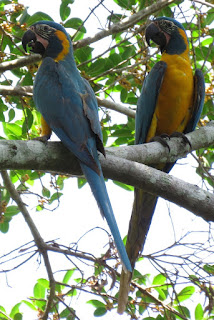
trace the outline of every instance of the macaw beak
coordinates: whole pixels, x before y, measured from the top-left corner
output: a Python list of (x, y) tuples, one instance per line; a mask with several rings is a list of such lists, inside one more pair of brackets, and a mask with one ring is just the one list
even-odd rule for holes
[(152, 22), (146, 29), (145, 35), (146, 39), (146, 41), (150, 47), (150, 40), (154, 41), (156, 44), (160, 46), (161, 52), (163, 51), (167, 43), (167, 40), (165, 34), (163, 33), (159, 27), (157, 22)]
[(30, 51), (34, 53), (38, 53), (42, 55), (43, 56), (45, 52), (45, 48), (41, 42), (37, 41), (36, 33), (29, 29), (24, 34), (22, 38), (22, 45), (26, 53), (27, 51), (27, 46), (31, 48), (31, 50)]

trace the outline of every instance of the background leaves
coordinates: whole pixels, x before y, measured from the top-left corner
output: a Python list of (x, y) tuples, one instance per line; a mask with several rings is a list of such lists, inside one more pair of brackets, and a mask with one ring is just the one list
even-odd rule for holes
[[(96, 18), (100, 24), (94, 36), (104, 30), (108, 30), (116, 23), (120, 23), (154, 3), (149, 0), (116, 0), (110, 3), (118, 6), (113, 10), (102, 1), (97, 2), (97, 6), (90, 10), (84, 18), (73, 14), (74, 0), (62, 0), (58, 9), (62, 25), (67, 29), (73, 41), (75, 59), (82, 76), (88, 79), (98, 97), (112, 101), (120, 101), (132, 110), (136, 110), (136, 105), (144, 79), (155, 63), (161, 58), (154, 46), (150, 51), (145, 42), (144, 33), (149, 17), (142, 19), (133, 26), (111, 34), (103, 40), (98, 37), (93, 42), (87, 37)], [(126, 313), (130, 319), (214, 319), (213, 300), (213, 268), (212, 261), (204, 261), (204, 251), (209, 257), (213, 251), (211, 237), (202, 244), (188, 242), (184, 236), (172, 246), (183, 248), (182, 255), (171, 252), (171, 247), (162, 252), (158, 252), (146, 257), (156, 269), (156, 274), (144, 274), (137, 264), (133, 277), (134, 281)], [(69, 270), (60, 270), (55, 289), (54, 306), (49, 309), (51, 319), (78, 319), (72, 298), (84, 291), (89, 295), (88, 303), (93, 309), (94, 317), (106, 317), (117, 308), (117, 295), (119, 277), (118, 266), (113, 245), (110, 240), (107, 252), (97, 261), (93, 261), (93, 271), (83, 272), (81, 261), (90, 261), (89, 257), (83, 252), (78, 251), (78, 243), (68, 246), (51, 241), (51, 246), (57, 250), (67, 249), (65, 258), (72, 262)], [(207, 5), (188, 1), (179, 1), (154, 12), (154, 16), (173, 16), (185, 25), (189, 35), (193, 69), (202, 67), (206, 83), (206, 98), (200, 125), (204, 125), (210, 120), (214, 120), (213, 97), (213, 63), (214, 59), (213, 38), (214, 33), (213, 24), (214, 12), (213, 5), (208, 0)], [(18, 0), (12, 1), (0, 1), (0, 63), (10, 63), (24, 54), (21, 44), (21, 37), (28, 26), (40, 20), (53, 20), (49, 14), (39, 11), (31, 15), (28, 11)], [(31, 95), (20, 95), (2, 94), (0, 102), (1, 139), (25, 140), (37, 137), (40, 133), (40, 116), (37, 112)], [(35, 198), (37, 212), (52, 212), (58, 207), (68, 177), (60, 175), (47, 175), (43, 172), (19, 170), (10, 170), (10, 179), (20, 194)], [(117, 147), (128, 144), (134, 144), (134, 134), (135, 126), (134, 119), (122, 116), (101, 106), (100, 115), (105, 145)], [(0, 311), (0, 319), (23, 319), (22, 309), (24, 305), (36, 314), (42, 315), (47, 305), (50, 293), (50, 282), (43, 277), (36, 281), (30, 299), (20, 300), (8, 313), (2, 305)], [(39, 62), (5, 71), (0, 79), (0, 86), (32, 86)], [(11, 200), (7, 190), (2, 186), (0, 190), (0, 232), (5, 233), (10, 232), (10, 224), (19, 214), (19, 210)], [(196, 170), (206, 183), (206, 188), (212, 192), (214, 183), (212, 171), (214, 156), (212, 148), (197, 151), (198, 165)], [(15, 249), (8, 254), (17, 266), (26, 262), (38, 252), (35, 246), (29, 243), (27, 247)], [(106, 268), (105, 262), (110, 255), (113, 268)], [(86, 184), (85, 179), (79, 178), (77, 183), (80, 189)], [(126, 190), (134, 190), (131, 186), (114, 182)], [(99, 7), (104, 8), (105, 20), (99, 17)], [(77, 266), (73, 265), (74, 257), (76, 253), (81, 253), (76, 262)], [(21, 254), (23, 261), (15, 263)], [(4, 257), (0, 257), (1, 264)], [(140, 257), (139, 262), (144, 260)]]

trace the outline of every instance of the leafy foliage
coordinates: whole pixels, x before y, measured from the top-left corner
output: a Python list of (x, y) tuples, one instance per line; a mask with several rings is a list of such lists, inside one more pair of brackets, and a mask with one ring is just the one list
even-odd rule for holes
[[(62, 23), (70, 34), (74, 43), (75, 60), (82, 76), (89, 80), (97, 96), (107, 99), (118, 99), (132, 110), (136, 109), (137, 100), (145, 77), (161, 56), (153, 49), (149, 51), (143, 36), (148, 17), (140, 20), (137, 24), (109, 35), (99, 53), (90, 41), (84, 43), (93, 20), (92, 12), (98, 10), (103, 1), (97, 2), (97, 7), (92, 10), (85, 20), (73, 16), (72, 11), (73, 0), (62, 0), (58, 9)], [(213, 282), (214, 268), (211, 261), (202, 263), (203, 255), (195, 262), (195, 253), (209, 252), (209, 247), (196, 244), (193, 248), (193, 258), (189, 252), (183, 258), (179, 256), (172, 263), (168, 254), (168, 247), (161, 256), (170, 260), (160, 260), (159, 253), (147, 257), (158, 270), (155, 275), (142, 274), (136, 267), (134, 271), (132, 287), (126, 312), (131, 319), (193, 319), (197, 320), (214, 319)], [(107, 267), (105, 262), (108, 256), (97, 260), (79, 251), (81, 260), (91, 261), (89, 276), (85, 276), (80, 267), (71, 268), (63, 272), (63, 276), (56, 277), (54, 302), (48, 311), (52, 319), (78, 319), (72, 299), (82, 291), (92, 296), (87, 303), (93, 308), (94, 317), (102, 317), (117, 308), (117, 284), (119, 280), (118, 266), (116, 263), (113, 268)], [(156, 16), (173, 16), (183, 23), (189, 34), (193, 68), (202, 68), (205, 75), (206, 89), (206, 97), (200, 126), (214, 119), (213, 96), (214, 81), (213, 72), (214, 51), (213, 42), (214, 31), (213, 26), (214, 13), (212, 4), (202, 5), (195, 2), (190, 3), (186, 1), (179, 1), (179, 6), (174, 3), (152, 13)], [(21, 38), (27, 27), (40, 20), (53, 20), (49, 14), (40, 11), (30, 15), (25, 7), (17, 1), (3, 0), (0, 4), (1, 15), (0, 22), (0, 62), (10, 64), (16, 59), (25, 54), (21, 45)], [(37, 137), (40, 133), (40, 116), (36, 110), (31, 94), (21, 95), (13, 95), (8, 92), (0, 97), (0, 119), (2, 126), (0, 139), (13, 140), (24, 140)], [(42, 172), (21, 170), (10, 170), (10, 179), (20, 194), (29, 194), (37, 199), (36, 211), (53, 210), (58, 206), (67, 177), (60, 175), (51, 175), (48, 184), (46, 174)], [(100, 113), (105, 145), (117, 147), (134, 144), (134, 119), (125, 116), (116, 118), (115, 113), (101, 107)], [(40, 278), (35, 285), (30, 299), (19, 302), (7, 313), (4, 307), (0, 305), (0, 319), (11, 319), (18, 320), (23, 318), (22, 309), (23, 304), (35, 314), (42, 316), (46, 309), (52, 284), (46, 278)], [(154, 3), (150, 0), (114, 0), (117, 9), (104, 8), (106, 23), (110, 29), (114, 23), (118, 23)], [(0, 79), (0, 86), (14, 86), (27, 87), (32, 86), (39, 63), (35, 62), (30, 65), (8, 69)], [(0, 232), (5, 233), (10, 232), (10, 223), (19, 213), (18, 207), (10, 202), (10, 196), (6, 188), (1, 188), (0, 207)], [(208, 187), (212, 190), (214, 183), (211, 171), (214, 158), (213, 148), (197, 151), (199, 163), (196, 171), (207, 183)], [(77, 253), (76, 249), (53, 243), (52, 244), (62, 255), (74, 257)], [(28, 254), (34, 256), (37, 252), (37, 248), (24, 248)], [(79, 189), (85, 185), (85, 180), (79, 177), (78, 182)], [(114, 181), (118, 185), (127, 190), (133, 190), (133, 188)], [(108, 251), (113, 252), (111, 243)]]

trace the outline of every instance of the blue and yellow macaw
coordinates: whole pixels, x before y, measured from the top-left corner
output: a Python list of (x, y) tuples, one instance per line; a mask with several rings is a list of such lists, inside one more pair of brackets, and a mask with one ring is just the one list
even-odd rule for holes
[(46, 21), (41, 21), (32, 25), (24, 35), (22, 41), (25, 52), (28, 44), (32, 52), (41, 54), (43, 58), (35, 79), (33, 92), (35, 104), (38, 110), (42, 115), (42, 126), (43, 130), (42, 134), (49, 139), (52, 130), (59, 138), (62, 142), (78, 159), (83, 172), (90, 186), (103, 217), (105, 217), (112, 233), (120, 257), (125, 271), (132, 271), (131, 266), (117, 226), (105, 184), (100, 163), (98, 157), (98, 151), (105, 155), (102, 139), (102, 134), (98, 116), (98, 107), (95, 95), (91, 87), (87, 81), (81, 77), (74, 60), (72, 43), (70, 38), (63, 26), (54, 22)]
[[(169, 136), (174, 133), (182, 135), (194, 130), (199, 120), (202, 111), (205, 93), (205, 86), (202, 71), (197, 69), (194, 76), (192, 70), (189, 55), (189, 45), (187, 36), (184, 28), (179, 22), (171, 18), (165, 17), (161, 17), (152, 21), (146, 30), (146, 40), (149, 46), (152, 39), (160, 48), (162, 55), (160, 60), (152, 69), (144, 81), (140, 97), (137, 106), (135, 132), (135, 143), (140, 144), (148, 142), (157, 137), (165, 134)], [(132, 214), (129, 225), (126, 248), (133, 270), (138, 256), (143, 249), (157, 202), (157, 196), (139, 189), (135, 189), (135, 195)], [(131, 271), (126, 274), (122, 271), (120, 286), (118, 312), (123, 314), (128, 300), (129, 288), (132, 275)], [(157, 166), (156, 168), (168, 173), (174, 164), (167, 164), (164, 166)]]

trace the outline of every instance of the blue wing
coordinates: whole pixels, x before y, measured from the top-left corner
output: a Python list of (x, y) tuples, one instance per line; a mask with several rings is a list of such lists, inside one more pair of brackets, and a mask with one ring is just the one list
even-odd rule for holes
[(62, 142), (80, 161), (81, 168), (87, 179), (102, 214), (106, 219), (111, 231), (125, 270), (131, 271), (131, 266), (124, 246), (118, 228), (113, 212), (106, 188), (98, 156), (97, 150), (101, 151), (104, 155), (104, 150), (102, 142), (102, 135), (98, 115), (98, 109), (96, 99), (93, 91), (88, 82), (81, 77), (77, 70), (72, 73), (59, 63), (55, 63), (53, 59), (49, 58), (45, 58), (38, 71), (34, 85), (34, 99), (37, 107), (48, 124)]
[(194, 131), (199, 121), (201, 113), (203, 108), (205, 95), (205, 86), (204, 77), (202, 72), (200, 69), (196, 69), (194, 79), (194, 92), (193, 105), (193, 109), (191, 117), (184, 132), (184, 133), (188, 133)]
[(140, 97), (137, 104), (136, 118), (135, 127), (135, 143), (140, 144), (145, 143), (147, 136), (152, 120), (153, 115), (156, 107), (156, 103), (163, 79), (167, 66), (166, 62), (160, 61), (155, 64), (155, 65), (150, 72), (144, 81)]
[(98, 149), (102, 152), (105, 150), (101, 148), (102, 144), (102, 135), (99, 123), (97, 106), (95, 97), (91, 93), (89, 86), (79, 75), (79, 81), (77, 81), (71, 77), (61, 64), (56, 64), (52, 58), (45, 58), (39, 70), (35, 79), (34, 92), (34, 98), (36, 106), (41, 113), (48, 124), (60, 139), (77, 157), (81, 161), (100, 174), (97, 157), (97, 150), (93, 145), (94, 136), (96, 136), (96, 141), (98, 141)]

